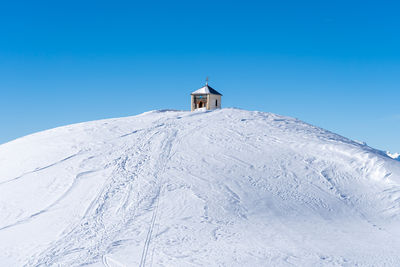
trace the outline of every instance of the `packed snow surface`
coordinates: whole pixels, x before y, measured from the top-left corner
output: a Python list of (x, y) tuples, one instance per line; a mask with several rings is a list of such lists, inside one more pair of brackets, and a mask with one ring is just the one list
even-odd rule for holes
[(66, 126), (27, 136), (0, 146), (0, 266), (291, 266), (400, 266), (400, 162), (391, 159), (384, 153), (298, 120), (273, 114), (232, 109), (223, 109), (210, 112), (154, 111), (131, 117), (90, 122)]

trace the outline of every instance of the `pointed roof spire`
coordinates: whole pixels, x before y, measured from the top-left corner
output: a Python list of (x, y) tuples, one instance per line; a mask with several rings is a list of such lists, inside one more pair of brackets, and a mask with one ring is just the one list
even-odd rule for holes
[(199, 95), (208, 94), (223, 95), (221, 94), (210, 86), (209, 87), (208, 82), (209, 78), (207, 76), (206, 78), (206, 82), (205, 86), (193, 92), (192, 91), (192, 95)]

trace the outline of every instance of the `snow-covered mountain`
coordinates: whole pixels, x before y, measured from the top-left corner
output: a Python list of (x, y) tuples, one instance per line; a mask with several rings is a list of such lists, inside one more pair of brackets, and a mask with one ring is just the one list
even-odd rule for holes
[(295, 119), (272, 114), (232, 109), (223, 109), (209, 112), (155, 111), (132, 117), (90, 122), (66, 126), (27, 136), (0, 146), (0, 266), (269, 266), (273, 265), (318, 266), (400, 266), (400, 164), (379, 151)]
[(400, 153), (392, 153), (388, 151), (385, 153), (390, 157), (396, 160), (399, 160), (400, 162)]

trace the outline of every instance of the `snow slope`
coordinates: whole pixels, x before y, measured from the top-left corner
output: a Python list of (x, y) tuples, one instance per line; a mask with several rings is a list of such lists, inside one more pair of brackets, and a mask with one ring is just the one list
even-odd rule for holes
[(400, 266), (400, 162), (391, 159), (384, 153), (298, 120), (273, 114), (232, 109), (223, 109), (210, 112), (154, 111), (132, 117), (89, 122), (57, 128), (24, 137), (0, 146), (0, 266), (285, 266)]
[(390, 157), (396, 160), (399, 160), (400, 162), (400, 153), (391, 153), (387, 151), (386, 154)]

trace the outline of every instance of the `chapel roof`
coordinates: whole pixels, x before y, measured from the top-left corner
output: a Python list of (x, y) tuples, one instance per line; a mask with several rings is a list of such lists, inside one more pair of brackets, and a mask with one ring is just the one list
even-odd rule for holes
[(217, 91), (211, 87), (207, 84), (205, 86), (191, 93), (191, 95), (206, 94), (223, 95), (221, 94)]

